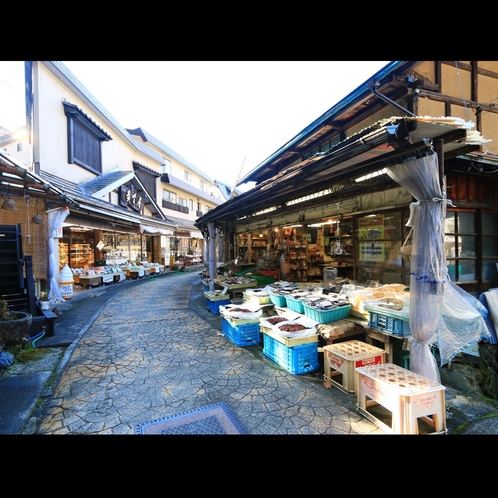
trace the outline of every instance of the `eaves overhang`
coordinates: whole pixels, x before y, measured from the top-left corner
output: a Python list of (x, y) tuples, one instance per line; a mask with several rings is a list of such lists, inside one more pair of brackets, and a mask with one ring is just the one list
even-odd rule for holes
[(154, 146), (168, 156), (174, 159), (190, 169), (201, 177), (212, 183), (213, 181), (210, 176), (205, 173), (189, 161), (155, 137), (141, 127), (134, 129), (127, 129), (131, 136), (139, 136), (144, 142), (148, 142)]
[[(330, 188), (330, 194), (320, 201), (332, 202), (337, 194), (333, 184), (342, 181), (351, 181), (363, 175), (369, 174), (420, 150), (430, 148), (435, 140), (441, 140), (444, 144), (445, 156), (472, 149), (477, 149), (485, 140), (474, 132), (469, 133), (469, 127), (474, 124), (454, 117), (450, 123), (443, 118), (419, 117), (394, 117), (374, 124), (337, 145), (326, 154), (320, 154), (297, 165), (293, 166), (208, 212), (196, 220), (196, 226), (201, 229), (209, 222), (215, 222), (235, 225), (245, 223), (253, 216), (266, 210), (284, 210), (287, 202)], [(364, 187), (358, 184), (350, 193), (351, 197), (357, 196)]]
[(19, 196), (45, 200), (57, 204), (68, 206), (74, 206), (78, 204), (77, 200), (55, 185), (29, 170), (21, 164), (13, 157), (5, 151), (0, 151), (0, 195), (10, 195), (13, 197)]
[(263, 176), (265, 171), (268, 175), (272, 169), (278, 170), (278, 164), (284, 160), (298, 157), (305, 146), (331, 131), (334, 127), (334, 121), (347, 110), (352, 108), (372, 97), (372, 90), (376, 82), (379, 88), (385, 83), (392, 79), (394, 74), (401, 72), (405, 72), (410, 69), (421, 63), (421, 61), (392, 61), (382, 68), (365, 82), (339, 102), (328, 110), (257, 166), (240, 180), (237, 185), (255, 181), (256, 183)]
[[(41, 171), (41, 175), (45, 178), (49, 179), (55, 184), (59, 184), (66, 191), (71, 192), (71, 196), (77, 203), (77, 207), (75, 206), (70, 212), (81, 215), (96, 216), (109, 220), (109, 222), (115, 222), (124, 221), (132, 224), (137, 227), (141, 224), (153, 224), (159, 228), (170, 229), (174, 228), (174, 223), (166, 219), (161, 211), (161, 217), (153, 217), (140, 214), (103, 200), (85, 194), (79, 185), (64, 179), (61, 179), (49, 173)], [(138, 181), (134, 177), (133, 182)]]

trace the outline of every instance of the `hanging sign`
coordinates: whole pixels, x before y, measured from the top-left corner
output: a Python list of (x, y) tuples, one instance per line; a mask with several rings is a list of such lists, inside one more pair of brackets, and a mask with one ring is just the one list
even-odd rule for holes
[(124, 207), (129, 207), (137, 212), (141, 212), (144, 201), (144, 197), (139, 195), (133, 185), (129, 187), (123, 186), (120, 187), (120, 193), (119, 204)]

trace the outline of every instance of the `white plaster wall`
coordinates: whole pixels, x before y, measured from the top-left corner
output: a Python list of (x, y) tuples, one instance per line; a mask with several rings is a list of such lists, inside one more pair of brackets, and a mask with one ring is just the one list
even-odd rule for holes
[(81, 99), (58, 79), (39, 61), (36, 65), (35, 78), (35, 89), (39, 97), (35, 103), (35, 117), (40, 139), (39, 158), (35, 159), (39, 161), (41, 169), (50, 173), (77, 183), (92, 179), (97, 175), (74, 163), (68, 163), (67, 139), (67, 118), (64, 113), (63, 100), (75, 105), (80, 109), (112, 137), (110, 141), (102, 142), (102, 163), (103, 173), (118, 168), (122, 171), (133, 171), (132, 161), (136, 161), (152, 169), (159, 171), (160, 163), (138, 151), (114, 129), (111, 123), (95, 112)]

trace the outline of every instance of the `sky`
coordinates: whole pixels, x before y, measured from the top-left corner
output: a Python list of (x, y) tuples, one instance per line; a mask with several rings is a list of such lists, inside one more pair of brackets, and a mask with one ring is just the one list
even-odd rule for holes
[[(141, 127), (207, 174), (232, 186), (316, 119), (354, 90), (390, 61), (62, 61), (66, 66), (123, 127), (131, 129)], [(0, 125), (7, 115), (15, 115), (9, 108), (15, 105), (19, 110), (18, 100), (24, 98), (24, 79), (20, 91), (16, 90), (19, 80), (17, 75), (11, 83), (9, 66), (0, 60)], [(22, 103), (20, 117), (7, 119), (13, 122), (24, 119), (24, 108)]]

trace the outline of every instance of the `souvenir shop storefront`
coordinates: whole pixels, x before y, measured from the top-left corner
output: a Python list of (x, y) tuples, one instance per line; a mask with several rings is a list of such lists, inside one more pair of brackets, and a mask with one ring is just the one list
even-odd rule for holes
[(170, 251), (171, 242), (173, 231), (145, 225), (134, 226), (82, 218), (70, 215), (65, 221), (58, 239), (59, 257), (59, 265), (61, 269), (66, 263), (72, 270), (79, 269), (87, 270), (98, 266), (121, 265), (127, 263), (139, 263), (146, 262), (151, 263), (168, 264), (167, 257)]

